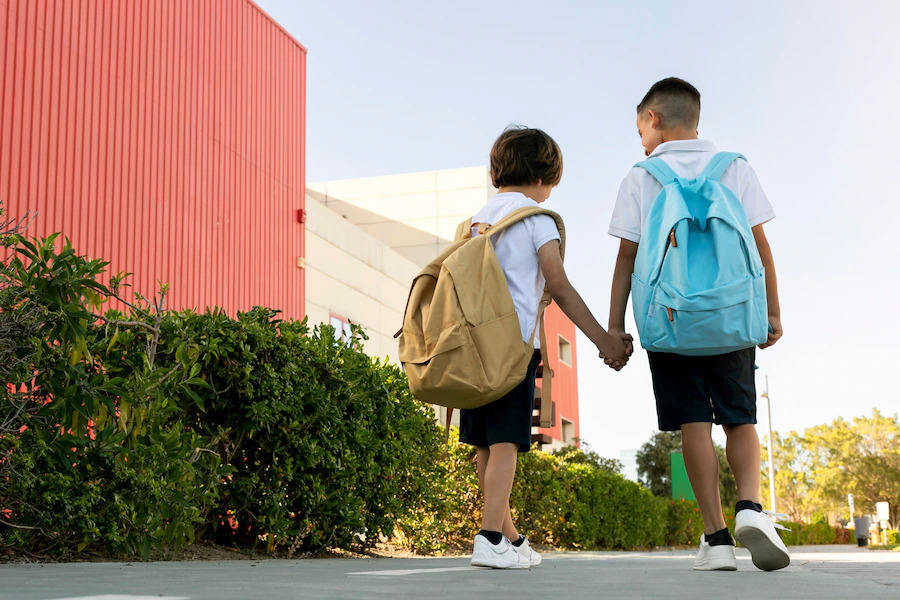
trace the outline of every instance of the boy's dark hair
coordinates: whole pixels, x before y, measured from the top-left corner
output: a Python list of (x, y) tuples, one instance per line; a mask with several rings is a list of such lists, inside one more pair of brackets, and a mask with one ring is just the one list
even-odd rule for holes
[(690, 129), (696, 129), (699, 123), (700, 109), (700, 93), (694, 86), (682, 79), (675, 77), (669, 77), (654, 84), (646, 94), (636, 109), (639, 114), (646, 110), (651, 109), (660, 114), (661, 120), (664, 127), (684, 127)]
[(495, 187), (508, 186), (520, 186), (534, 184), (539, 180), (544, 184), (557, 185), (561, 180), (563, 164), (562, 153), (557, 143), (544, 131), (520, 126), (510, 126), (496, 139), (490, 154), (490, 169), (492, 182)]

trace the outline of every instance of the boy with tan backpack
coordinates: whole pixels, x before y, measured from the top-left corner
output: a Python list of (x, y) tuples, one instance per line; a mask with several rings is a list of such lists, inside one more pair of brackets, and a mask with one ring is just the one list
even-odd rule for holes
[[(530, 450), (535, 373), (546, 345), (543, 334), (543, 311), (552, 299), (597, 347), (606, 364), (619, 371), (633, 350), (628, 334), (610, 335), (602, 328), (568, 280), (563, 265), (564, 230), (559, 216), (540, 207), (562, 177), (562, 154), (552, 137), (537, 129), (509, 128), (496, 140), (490, 156), (492, 182), (500, 191), (471, 220), (461, 225), (455, 241), (418, 275), (412, 286), (400, 336), (399, 353), (414, 395), (424, 402), (460, 409), (460, 441), (476, 446), (477, 471), (484, 502), (481, 530), (475, 537), (471, 565), (498, 568), (530, 568), (542, 560), (512, 523), (509, 499), (519, 453)], [(550, 370), (545, 355), (543, 397), (549, 399)], [(550, 410), (541, 410), (543, 425), (549, 425)]]

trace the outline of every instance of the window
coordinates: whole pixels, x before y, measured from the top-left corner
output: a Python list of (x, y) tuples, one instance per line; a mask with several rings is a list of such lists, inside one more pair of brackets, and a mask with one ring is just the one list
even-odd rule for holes
[(352, 331), (350, 323), (348, 319), (332, 314), (330, 318), (330, 323), (334, 330), (334, 336), (336, 341), (343, 341), (345, 342), (351, 339), (352, 335)]
[(576, 441), (575, 436), (575, 430), (574, 423), (566, 419), (561, 419), (561, 429), (562, 441), (564, 445), (574, 445)]
[(560, 362), (568, 366), (572, 366), (572, 354), (571, 343), (562, 336), (558, 336), (558, 356)]

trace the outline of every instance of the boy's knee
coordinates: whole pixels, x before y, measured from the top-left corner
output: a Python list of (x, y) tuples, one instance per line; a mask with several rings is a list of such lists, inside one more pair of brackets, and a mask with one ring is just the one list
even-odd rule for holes
[(490, 445), (490, 446), (488, 451), (492, 454), (505, 454), (510, 453), (517, 454), (519, 448), (518, 444), (507, 442), (501, 442)]
[(726, 435), (739, 434), (744, 432), (755, 431), (755, 424), (749, 423), (741, 424), (723, 425), (723, 429)]

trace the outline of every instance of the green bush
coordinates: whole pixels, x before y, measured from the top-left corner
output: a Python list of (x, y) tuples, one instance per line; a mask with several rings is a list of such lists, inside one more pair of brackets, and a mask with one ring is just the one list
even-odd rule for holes
[(835, 529), (835, 537), (834, 544), (855, 544), (855, 531), (840, 526), (836, 526)]
[(811, 523), (811, 524), (792, 522), (785, 522), (781, 524), (792, 531), (780, 531), (780, 536), (786, 545), (809, 545), (834, 544), (837, 538), (836, 528), (826, 523)]
[[(57, 249), (57, 236), (29, 241), (13, 235), (16, 253), (0, 270), (0, 313), (13, 320), (27, 314), (32, 326), (28, 334), (9, 341), (21, 368), (4, 372), (0, 442), (0, 506), (5, 522), (0, 530), (0, 544), (37, 552), (62, 555), (91, 546), (119, 553), (148, 555), (150, 548), (180, 547), (194, 539), (194, 529), (216, 499), (218, 482), (224, 472), (216, 455), (197, 454), (204, 442), (179, 426), (164, 426), (164, 411), (154, 410), (191, 381), (184, 367), (171, 371), (165, 378), (147, 357), (125, 377), (112, 376), (105, 367), (103, 354), (94, 346), (116, 353), (117, 332), (95, 325), (94, 313), (113, 292), (97, 281), (106, 263), (77, 256), (67, 240)], [(140, 356), (137, 347), (127, 351)]]
[[(651, 548), (665, 543), (668, 511), (665, 503), (637, 484), (626, 480), (612, 468), (609, 461), (601, 462), (590, 452), (569, 449), (556, 455), (534, 451), (520, 456), (511, 498), (511, 512), (518, 528), (534, 542), (562, 548), (598, 549), (616, 549)], [(474, 449), (456, 443), (455, 436), (434, 480), (432, 492), (411, 517), (398, 522), (398, 540), (412, 549), (425, 553), (441, 552), (449, 548), (465, 548), (479, 528), (481, 517), (481, 502), (474, 462)]]
[(668, 501), (667, 544), (672, 546), (697, 545), (701, 536), (704, 532), (704, 525), (696, 502), (681, 499)]
[[(0, 546), (60, 557), (84, 549), (148, 557), (152, 548), (166, 553), (197, 539), (216, 539), (250, 549), (263, 544), (270, 551), (316, 550), (325, 546), (366, 548), (393, 531), (393, 525), (428, 491), (441, 443), (432, 412), (412, 399), (401, 371), (365, 356), (359, 349), (359, 331), (349, 344), (336, 341), (330, 326), (310, 332), (304, 323), (276, 321), (274, 311), (259, 308), (232, 319), (219, 311), (204, 313), (162, 311), (165, 289), (155, 298), (127, 303), (119, 296), (123, 277), (113, 277), (108, 287), (98, 282), (106, 263), (78, 256), (67, 241), (58, 249), (57, 237), (30, 241), (14, 235), (5, 240), (16, 247), (16, 255), (0, 270), (0, 334), (16, 364), (3, 368), (0, 451)], [(108, 298), (119, 298), (127, 312), (99, 312)]]
[(458, 429), (452, 428), (450, 432), (451, 437), (432, 474), (429, 484), (418, 499), (411, 502), (411, 511), (406, 515), (398, 519), (395, 525), (395, 539), (402, 545), (423, 554), (441, 554), (449, 550), (457, 550), (469, 543), (480, 528), (482, 508), (475, 464), (475, 451), (473, 447), (458, 443)]
[[(276, 311), (259, 307), (233, 318), (220, 312), (164, 311), (165, 286), (157, 297), (126, 302), (122, 297), (123, 275), (100, 284), (106, 263), (78, 256), (67, 241), (8, 236), (2, 241), (17, 247), (13, 259), (0, 264), (0, 508), (0, 548), (64, 557), (84, 550), (147, 558), (152, 550), (168, 553), (196, 540), (215, 541), (244, 549), (290, 554), (327, 548), (364, 549), (389, 536), (420, 552), (435, 553), (467, 546), (480, 526), (481, 506), (473, 449), (454, 440), (445, 448), (431, 409), (413, 400), (401, 370), (366, 356), (359, 348), (364, 335), (358, 328), (350, 341), (337, 341), (330, 326), (309, 329), (305, 322), (278, 321)], [(660, 545), (696, 545), (703, 528), (695, 503), (665, 501), (620, 475), (621, 464), (586, 450), (567, 448), (552, 454), (533, 452), (521, 455), (510, 504), (516, 524), (535, 542), (562, 548), (601, 549), (651, 548)], [(833, 543), (837, 532), (829, 526), (793, 524), (787, 544)], [(104, 310), (109, 299), (116, 299), (123, 311)]]
[(313, 550), (327, 547), (370, 547), (379, 537), (392, 534), (394, 522), (423, 491), (441, 446), (432, 412), (412, 398), (401, 371), (372, 359), (358, 349), (358, 337), (349, 344), (337, 342), (329, 325), (310, 332), (304, 323), (274, 321), (275, 311), (256, 309), (232, 319), (219, 313), (173, 315), (172, 357), (186, 340), (200, 368), (196, 375), (209, 384), (187, 402), (181, 419), (205, 438), (216, 440), (217, 449), (234, 471), (223, 483), (216, 540), (251, 547), (264, 535), (269, 550)]

